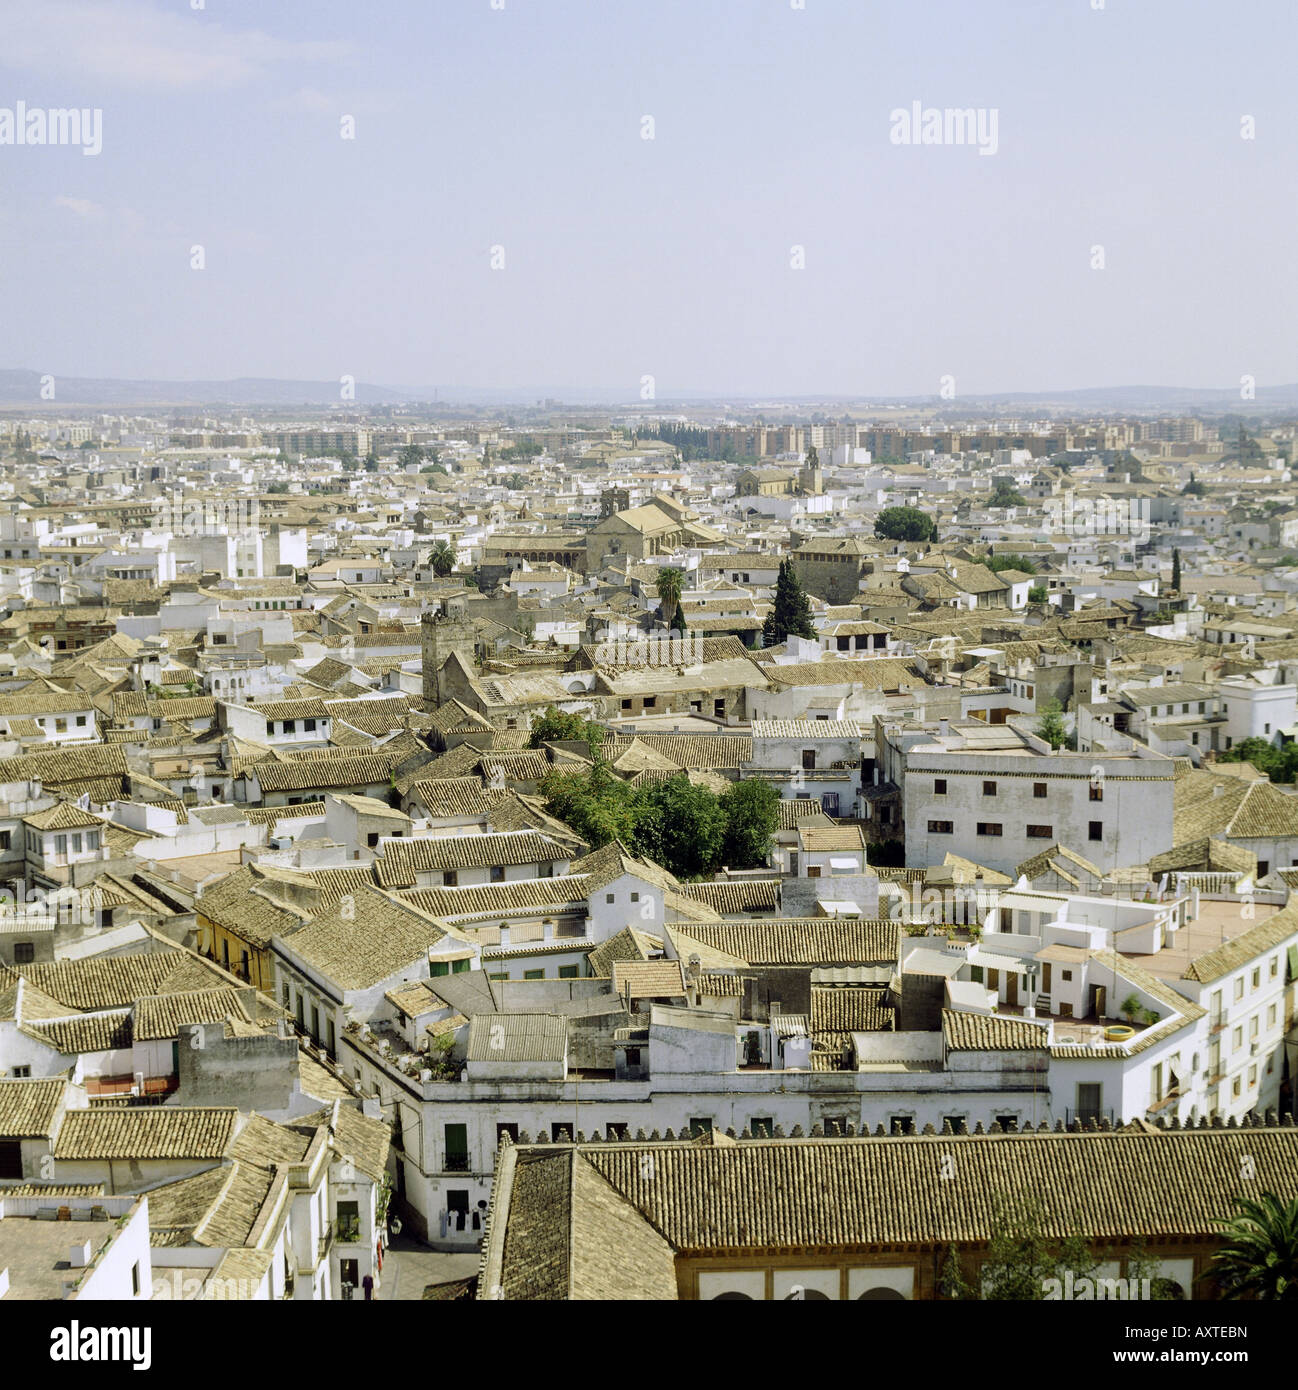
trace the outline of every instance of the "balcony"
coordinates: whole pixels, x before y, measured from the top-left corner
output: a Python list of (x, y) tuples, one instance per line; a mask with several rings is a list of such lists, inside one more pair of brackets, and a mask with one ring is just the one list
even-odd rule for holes
[(336, 1233), (335, 1225), (332, 1221), (325, 1224), (317, 1242), (317, 1261), (322, 1260), (327, 1254), (334, 1242)]
[(443, 1172), (470, 1172), (470, 1159), (468, 1153), (448, 1153), (445, 1155)]

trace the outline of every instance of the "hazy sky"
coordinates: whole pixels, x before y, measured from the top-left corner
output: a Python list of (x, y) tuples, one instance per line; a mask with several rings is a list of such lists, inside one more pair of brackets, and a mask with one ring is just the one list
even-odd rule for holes
[[(1289, 0), (1060, 0), (662, 0), (280, 0), (0, 0), (0, 106), (102, 108), (102, 151), (0, 145), (0, 364), (68, 375), (339, 378), (418, 387), (620, 388), (631, 401), (651, 375), (658, 395), (929, 394), (949, 374), (958, 394), (1143, 383), (1231, 387), (1247, 372), (1261, 385), (1298, 381), (1295, 172), (1298, 168), (1298, 12)], [(997, 109), (997, 148), (892, 143), (892, 110), (929, 107)], [(204, 247), (205, 269), (190, 269), (193, 245)]]

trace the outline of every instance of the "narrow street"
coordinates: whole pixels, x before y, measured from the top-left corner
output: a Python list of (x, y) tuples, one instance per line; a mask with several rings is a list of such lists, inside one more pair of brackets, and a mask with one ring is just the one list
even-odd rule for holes
[(384, 1257), (380, 1288), (377, 1295), (378, 1300), (420, 1301), (427, 1285), (471, 1277), (477, 1271), (479, 1260), (478, 1252), (452, 1253), (435, 1251), (416, 1239), (403, 1234), (394, 1238)]

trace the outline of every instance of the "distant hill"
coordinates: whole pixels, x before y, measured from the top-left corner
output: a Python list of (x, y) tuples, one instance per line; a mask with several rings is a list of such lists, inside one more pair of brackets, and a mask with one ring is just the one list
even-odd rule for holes
[(1257, 387), (1254, 401), (1242, 401), (1237, 388), (1195, 388), (1141, 385), (1086, 388), (1052, 391), (963, 394), (953, 402), (933, 396), (863, 395), (779, 395), (779, 406), (771, 406), (772, 394), (692, 393), (646, 404), (622, 389), (539, 386), (527, 388), (473, 387), (413, 388), (356, 382), (354, 398), (342, 400), (339, 382), (249, 378), (185, 381), (56, 377), (54, 403), (42, 401), (40, 372), (0, 368), (0, 408), (78, 406), (145, 407), (241, 405), (286, 407), (303, 406), (446, 404), (534, 405), (543, 397), (573, 405), (598, 404), (654, 413), (673, 405), (718, 403), (751, 410), (763, 407), (787, 414), (813, 403), (817, 405), (926, 408), (948, 415), (966, 415), (970, 407), (987, 410), (1033, 407), (1098, 411), (1253, 414), (1260, 411), (1298, 410), (1298, 384)]
[[(221, 381), (176, 381), (86, 378), (56, 376), (54, 402), (41, 400), (41, 372), (0, 368), (0, 405), (56, 408), (60, 404), (113, 406), (251, 404), (286, 406), (300, 404), (316, 406), (353, 403), (341, 399), (339, 382), (299, 381), (261, 378), (244, 378)], [(357, 382), (353, 401), (358, 404), (408, 403), (432, 399), (433, 393)]]

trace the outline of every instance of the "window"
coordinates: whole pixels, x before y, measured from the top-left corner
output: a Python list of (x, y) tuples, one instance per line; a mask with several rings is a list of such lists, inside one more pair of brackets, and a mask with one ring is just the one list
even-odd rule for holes
[(29, 941), (20, 941), (14, 943), (14, 964), (25, 964), (35, 962), (35, 952), (34, 943)]
[(449, 973), (449, 963), (444, 962), (430, 962), (430, 977), (435, 978), (446, 977)]
[(458, 886), (458, 871), (452, 870), (443, 872), (443, 886), (452, 887)]
[(947, 779), (943, 778), (934, 779), (934, 784), (933, 791), (935, 795), (947, 795)]
[(55, 849), (56, 854), (64, 856), (67, 852), (67, 834), (59, 834), (54, 837)]
[(701, 1117), (691, 1118), (689, 1122), (689, 1128), (691, 1136), (695, 1137), (709, 1132), (713, 1126), (713, 1119), (710, 1117)]
[(904, 1136), (913, 1133), (913, 1123), (910, 1118), (903, 1116), (892, 1116), (890, 1120), (890, 1133), (894, 1136)]
[(813, 749), (803, 749), (801, 755), (801, 761), (803, 770), (815, 770), (816, 766), (816, 751)]
[(497, 865), (491, 866), (490, 873), (490, 880), (493, 884), (505, 881), (505, 871), (504, 866)]
[(1001, 823), (977, 823), (977, 833), (980, 836), (999, 837), (1002, 835), (1002, 827)]
[(1277, 956), (1272, 958), (1269, 964), (1269, 978), (1274, 979), (1277, 977), (1278, 971), (1279, 957)]
[(1093, 802), (1101, 802), (1103, 799), (1103, 786), (1093, 783), (1089, 787), (1089, 800)]
[(985, 780), (982, 785), (982, 791), (984, 796), (989, 796), (993, 797), (997, 795), (997, 784), (995, 780), (989, 781)]
[(1033, 792), (1034, 798), (1043, 799), (1047, 797), (1048, 793), (1048, 783), (1038, 782), (1033, 783)]
[(1232, 1035), (1232, 1050), (1239, 1050), (1243, 1044), (1243, 1029), (1240, 1025), (1239, 1027), (1234, 1028)]
[(1097, 842), (1102, 841), (1103, 837), (1103, 823), (1098, 821), (1089, 821), (1088, 837), (1090, 841)]
[(1234, 998), (1237, 1001), (1242, 999), (1245, 991), (1245, 983), (1242, 976), (1236, 979), (1234, 989)]
[(1251, 990), (1257, 990), (1260, 986), (1260, 967), (1256, 967), (1252, 972), (1251, 983)]
[(995, 1121), (1006, 1133), (1012, 1133), (1017, 1131), (1018, 1118), (1013, 1115), (1000, 1115), (995, 1117)]
[(630, 901), (633, 903), (638, 903), (640, 899), (640, 895), (638, 891), (630, 893)]
[(354, 1201), (338, 1201), (337, 1206), (337, 1239), (344, 1243), (353, 1243), (360, 1240), (360, 1224), (359, 1203)]
[(523, 980), (540, 980), (545, 978), (544, 969), (535, 969), (533, 970), (525, 970), (523, 976)]
[(379, 839), (379, 834), (376, 832), (367, 833), (367, 846), (373, 848), (377, 846)]
[(578, 966), (574, 965), (567, 965), (558, 967), (558, 978), (565, 979), (578, 978)]
[(132, 1292), (133, 1296), (139, 1297), (141, 1291), (140, 1268), (138, 1260), (132, 1266), (131, 1270)]
[(463, 1123), (449, 1123), (444, 1126), (445, 1171), (462, 1172), (469, 1170), (469, 1158), (467, 1136), (467, 1126)]
[[(87, 832), (86, 837), (86, 848), (92, 851), (97, 851), (100, 846), (100, 832), (96, 830)], [(4, 832), (0, 834), (0, 849), (8, 849), (8, 832)]]
[(508, 1135), (512, 1143), (518, 1143), (519, 1125), (515, 1122), (497, 1122), (496, 1127), (496, 1144), (498, 1149), (502, 1136)]
[(615, 903), (615, 893), (607, 893), (605, 898), (606, 904), (611, 905)]
[(928, 823), (928, 832), (931, 834), (943, 834), (948, 835), (953, 833), (953, 822), (948, 820), (930, 820)]
[(1268, 1029), (1274, 1027), (1276, 1021), (1277, 1011), (1277, 1007), (1274, 1003), (1269, 1006), (1267, 1016), (1267, 1025)]
[(1045, 824), (1029, 824), (1026, 828), (1026, 834), (1028, 838), (1038, 838), (1049, 839), (1053, 838), (1052, 826)]
[(1073, 972), (1069, 969), (1061, 969), (1061, 978), (1063, 982), (1071, 982), (1073, 977)]
[(748, 1128), (753, 1138), (772, 1138), (774, 1125), (773, 1117), (751, 1118)]

